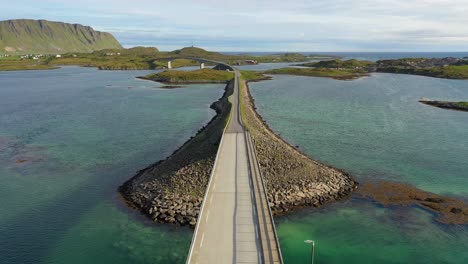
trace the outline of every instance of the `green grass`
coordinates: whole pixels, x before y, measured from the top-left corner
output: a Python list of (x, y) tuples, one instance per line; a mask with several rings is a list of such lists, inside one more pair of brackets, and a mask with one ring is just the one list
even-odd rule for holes
[(0, 65), (0, 71), (11, 71), (30, 70), (45, 70), (56, 69), (57, 67), (49, 65), (38, 64), (36, 65)]
[(454, 106), (455, 105), (459, 107), (468, 109), (468, 102), (454, 102)]
[(468, 79), (468, 65), (463, 65), (459, 66), (454, 66), (440, 67), (428, 68), (410, 69), (394, 67), (391, 67), (380, 70), (381, 72), (396, 73), (408, 74), (428, 76), (432, 77), (452, 79)]
[(360, 69), (364, 70), (375, 63), (368, 61), (362, 61), (354, 59), (348, 60), (343, 60), (335, 59), (337, 60), (332, 60), (316, 62), (301, 64), (303, 66), (320, 68), (324, 68), (345, 69), (352, 69), (356, 70)]
[(234, 78), (234, 73), (232, 72), (215, 70), (211, 69), (199, 69), (201, 70), (187, 71), (167, 70), (163, 72), (154, 74), (148, 75), (143, 78), (160, 82), (167, 83), (224, 83), (229, 81)]
[(301, 76), (322, 77), (328, 77), (338, 79), (351, 79), (363, 76), (363, 74), (352, 70), (340, 70), (336, 69), (318, 68), (281, 68), (275, 69), (265, 71), (262, 73), (269, 74), (277, 74), (294, 75)]
[(45, 61), (35, 60), (20, 60), (16, 58), (11, 58), (13, 59), (4, 59), (0, 60), (0, 71), (5, 71), (26, 70), (37, 70), (54, 69), (58, 67), (51, 65), (50, 65), (44, 62)]
[(247, 81), (258, 81), (271, 79), (269, 77), (264, 75), (262, 72), (256, 71), (252, 71), (242, 70), (241, 73), (241, 78)]

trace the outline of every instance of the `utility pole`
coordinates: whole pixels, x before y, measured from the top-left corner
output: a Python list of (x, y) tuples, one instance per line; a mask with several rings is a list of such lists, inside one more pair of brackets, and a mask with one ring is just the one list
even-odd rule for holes
[(313, 240), (305, 240), (304, 243), (309, 244), (311, 244), (311, 264), (315, 263), (314, 262), (314, 258), (315, 246), (315, 241)]

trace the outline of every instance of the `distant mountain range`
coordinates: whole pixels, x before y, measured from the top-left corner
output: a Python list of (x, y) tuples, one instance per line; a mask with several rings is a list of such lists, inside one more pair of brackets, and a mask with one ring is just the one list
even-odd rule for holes
[(105, 49), (119, 49), (123, 48), (120, 43), (116, 40), (112, 34), (104, 32), (96, 31), (91, 27), (78, 24), (71, 24), (60, 22), (55, 22), (44, 20), (40, 20), (18, 19), (19, 20), (12, 20), (0, 21), (0, 53), (15, 54), (40, 53), (47, 54), (58, 54), (70, 52), (90, 52)]

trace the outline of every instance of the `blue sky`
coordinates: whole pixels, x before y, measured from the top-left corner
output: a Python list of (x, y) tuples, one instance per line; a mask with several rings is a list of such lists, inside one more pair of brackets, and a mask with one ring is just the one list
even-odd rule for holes
[(22, 0), (12, 1), (0, 0), (0, 20), (22, 18), (43, 19), (88, 25), (98, 30), (111, 32), (126, 47), (142, 45), (147, 46), (155, 46), (162, 50), (172, 50), (191, 45), (192, 41), (197, 46), (212, 50), (225, 51), (309, 51), (313, 52), (348, 51), (468, 51), (468, 0), (301, 0), (270, 0), (266, 1), (244, 0), (229, 1), (221, 0), (151, 0), (135, 0), (131, 1), (115, 0)]

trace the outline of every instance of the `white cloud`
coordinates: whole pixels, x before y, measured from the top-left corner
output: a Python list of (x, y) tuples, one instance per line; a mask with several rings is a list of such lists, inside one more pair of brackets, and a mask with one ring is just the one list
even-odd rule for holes
[(258, 49), (262, 47), (267, 50), (282, 49), (317, 51), (345, 50), (468, 50), (468, 15), (468, 0), (331, 0), (327, 1), (241, 0), (234, 1), (216, 0), (180, 0), (164, 1), (136, 0), (132, 1), (116, 0), (82, 0), (77, 2), (54, 0), (38, 1), (28, 0), (9, 3), (0, 17), (6, 19), (5, 14), (14, 15), (18, 17), (31, 16), (40, 16), (51, 19), (88, 24), (97, 28), (114, 32), (125, 44), (130, 45), (153, 43), (163, 49), (173, 47), (170, 43), (171, 39), (176, 43), (189, 42), (193, 39), (219, 49)]

